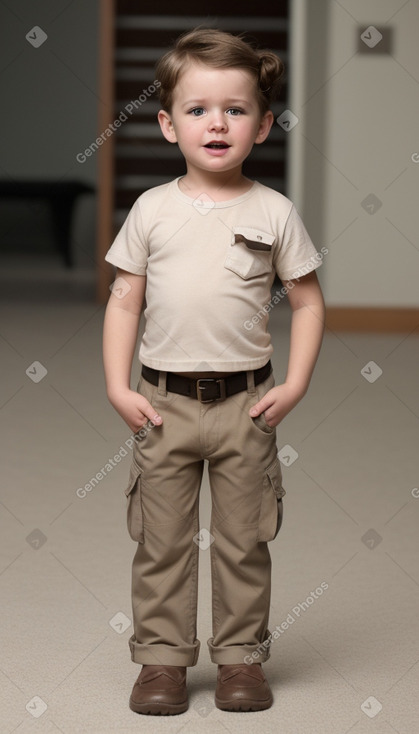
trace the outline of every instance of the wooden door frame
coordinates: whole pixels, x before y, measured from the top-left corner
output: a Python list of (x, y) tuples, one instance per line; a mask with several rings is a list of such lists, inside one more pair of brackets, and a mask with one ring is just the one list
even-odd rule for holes
[[(113, 240), (114, 182), (114, 135), (110, 135), (98, 149), (98, 192), (96, 240), (96, 302), (103, 304), (107, 302), (109, 295), (109, 287), (113, 279), (113, 267), (103, 259)], [(99, 129), (98, 135), (102, 134), (114, 120), (115, 105), (114, 90), (115, 17), (115, 0), (100, 0), (99, 9), (100, 16), (99, 21), (99, 105), (98, 121)]]

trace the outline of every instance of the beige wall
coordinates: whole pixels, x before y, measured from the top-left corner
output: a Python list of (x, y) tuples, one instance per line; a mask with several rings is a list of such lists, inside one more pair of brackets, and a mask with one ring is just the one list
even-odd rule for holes
[[(384, 306), (419, 307), (419, 127), (419, 45), (416, 40), (419, 23), (419, 3), (415, 0), (369, 0), (293, 0), (293, 42), (290, 78), (293, 89), (290, 106), (300, 121), (290, 133), (292, 177), (290, 195), (295, 201), (318, 248), (325, 246), (330, 250), (319, 273), (328, 306)], [(364, 29), (370, 25), (393, 28), (393, 54), (357, 53), (359, 28)], [(383, 204), (375, 213), (369, 214), (360, 204), (372, 192)], [(417, 164), (410, 158), (416, 151), (418, 155)]]

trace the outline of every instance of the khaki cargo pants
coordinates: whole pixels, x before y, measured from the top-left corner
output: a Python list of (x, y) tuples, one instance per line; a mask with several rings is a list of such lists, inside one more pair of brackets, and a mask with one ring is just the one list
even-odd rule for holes
[[(271, 560), (267, 543), (276, 537), (282, 522), (282, 474), (276, 446), (276, 431), (267, 425), (263, 415), (253, 419), (248, 414), (249, 409), (275, 384), (273, 374), (255, 388), (252, 371), (247, 373), (247, 389), (220, 402), (203, 403), (188, 397), (166, 391), (166, 373), (160, 371), (159, 386), (154, 386), (141, 377), (138, 388), (163, 418), (163, 424), (142, 431), (143, 438), (135, 444), (128, 488), (125, 492), (128, 498), (127, 517), (129, 534), (138, 544), (132, 567), (132, 600), (134, 633), (129, 641), (132, 661), (144, 664), (195, 666), (198, 660), (200, 642), (197, 638), (197, 589), (199, 553), (209, 548), (211, 561), (212, 597), (212, 637), (207, 641), (211, 661), (217, 664), (244, 663), (259, 648), (258, 663), (270, 659), (269, 644), (262, 651), (260, 645), (271, 635), (268, 626), (271, 590)], [(210, 529), (199, 528), (199, 496), (204, 460), (207, 459), (212, 502)]]

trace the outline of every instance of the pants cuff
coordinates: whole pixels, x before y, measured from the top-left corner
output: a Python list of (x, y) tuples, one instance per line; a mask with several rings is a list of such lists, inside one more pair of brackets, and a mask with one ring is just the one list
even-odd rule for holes
[(262, 642), (257, 644), (222, 646), (214, 646), (213, 642), (214, 638), (212, 637), (207, 640), (207, 644), (209, 649), (210, 658), (213, 663), (224, 665), (225, 664), (241, 664), (245, 663), (249, 665), (256, 663), (265, 663), (270, 657), (270, 653), (269, 649), (271, 638), (270, 630), (267, 630), (265, 638), (267, 645)]
[(165, 665), (184, 666), (191, 667), (197, 665), (200, 647), (200, 640), (195, 640), (194, 646), (180, 646), (161, 644), (144, 644), (138, 643), (133, 635), (129, 640), (129, 645), (131, 653), (131, 658), (133, 662), (147, 665)]

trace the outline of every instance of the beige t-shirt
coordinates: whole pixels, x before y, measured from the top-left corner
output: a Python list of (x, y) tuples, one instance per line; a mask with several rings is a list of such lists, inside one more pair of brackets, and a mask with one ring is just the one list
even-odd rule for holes
[(243, 195), (227, 201), (214, 202), (204, 191), (197, 199), (190, 198), (179, 189), (178, 178), (171, 182), (148, 190), (137, 199), (105, 258), (108, 262), (131, 273), (147, 276), (146, 289), (145, 328), (139, 351), (140, 362), (152, 368), (167, 371), (234, 371), (256, 369), (263, 366), (269, 359), (273, 349), (267, 328), (270, 311), (278, 301), (272, 299), (271, 289), (276, 271), (282, 281), (301, 277), (320, 265), (321, 260), (292, 202), (281, 194), (257, 182)]

